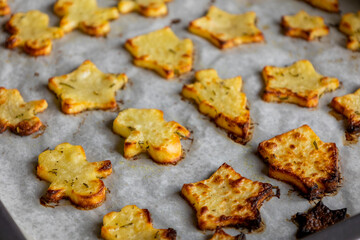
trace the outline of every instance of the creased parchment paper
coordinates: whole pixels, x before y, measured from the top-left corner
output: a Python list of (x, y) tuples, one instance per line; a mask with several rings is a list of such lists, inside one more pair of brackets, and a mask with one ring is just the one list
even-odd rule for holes
[[(289, 219), (296, 213), (304, 211), (311, 207), (310, 203), (296, 193), (288, 193), (292, 186), (267, 177), (267, 167), (255, 153), (259, 142), (307, 123), (324, 142), (336, 142), (339, 149), (343, 180), (343, 185), (336, 196), (323, 198), (326, 205), (334, 209), (347, 207), (350, 215), (360, 213), (360, 151), (359, 144), (344, 146), (344, 121), (338, 121), (330, 114), (328, 105), (333, 97), (353, 92), (360, 87), (360, 55), (345, 49), (346, 37), (339, 32), (336, 27), (340, 20), (340, 14), (332, 14), (316, 9), (301, 1), (285, 0), (217, 0), (214, 5), (233, 13), (243, 13), (247, 11), (255, 11), (258, 17), (258, 26), (266, 36), (266, 43), (245, 45), (224, 51), (218, 49), (204, 39), (190, 33), (185, 29), (190, 21), (204, 15), (211, 4), (211, 0), (176, 0), (169, 4), (169, 15), (163, 18), (145, 18), (135, 13), (124, 15), (110, 24), (112, 29), (107, 38), (94, 38), (75, 31), (54, 42), (51, 56), (35, 58), (19, 52), (0, 47), (0, 86), (19, 89), (25, 100), (47, 99), (49, 106), (45, 112), (38, 115), (47, 126), (44, 134), (35, 138), (36, 134), (28, 137), (19, 137), (7, 131), (0, 135), (0, 198), (28, 239), (95, 239), (99, 238), (103, 215), (111, 211), (118, 211), (126, 205), (133, 204), (150, 210), (155, 228), (175, 228), (180, 240), (207, 239), (213, 234), (209, 231), (203, 232), (197, 229), (195, 212), (179, 194), (183, 184), (207, 179), (224, 161), (245, 177), (279, 186), (282, 194), (280, 199), (273, 198), (261, 208), (261, 215), (266, 226), (265, 232), (246, 235), (248, 239), (293, 239), (297, 228)], [(156, 108), (164, 111), (166, 120), (174, 120), (192, 130), (193, 142), (184, 141), (186, 156), (177, 166), (160, 166), (151, 161), (147, 155), (141, 155), (136, 161), (123, 159), (123, 139), (112, 132), (112, 123), (118, 112), (102, 111), (90, 111), (73, 116), (63, 114), (55, 97), (47, 88), (47, 82), (50, 77), (62, 75), (74, 70), (86, 59), (93, 61), (102, 72), (126, 73), (131, 80), (126, 89), (118, 92), (117, 97), (121, 109), (132, 108)], [(153, 72), (132, 65), (132, 58), (123, 46), (126, 39), (170, 25), (173, 19), (181, 19), (180, 23), (171, 26), (179, 37), (193, 39), (196, 50), (194, 70), (215, 68), (223, 79), (241, 75), (244, 82), (243, 90), (248, 98), (252, 119), (256, 123), (253, 138), (246, 146), (236, 144), (227, 137), (225, 132), (200, 113), (193, 104), (182, 100), (180, 94), (183, 84), (193, 82), (193, 72), (173, 81), (166, 81)], [(112, 160), (114, 173), (103, 180), (110, 191), (106, 201), (101, 207), (88, 211), (77, 210), (65, 200), (56, 208), (47, 208), (39, 204), (39, 199), (45, 192), (49, 184), (36, 178), (37, 156), (47, 148), (53, 149), (62, 142), (83, 146), (89, 161)], [(301, 59), (309, 59), (321, 74), (338, 78), (344, 84), (341, 89), (323, 96), (318, 107), (314, 109), (302, 108), (292, 104), (265, 103), (260, 97), (264, 86), (260, 73), (265, 65), (285, 66)], [(312, 14), (322, 16), (330, 27), (330, 35), (317, 41), (308, 42), (283, 36), (279, 24), (282, 15), (297, 13), (301, 8)], [(55, 1), (43, 0), (22, 1), (9, 0), (13, 12), (38, 9), (49, 14), (52, 24), (58, 24), (59, 19), (51, 12)], [(342, 13), (360, 10), (360, 2), (343, 0), (341, 4)], [(98, 0), (100, 6), (114, 6), (117, 1), (109, 0)], [(0, 42), (4, 43), (9, 34), (1, 31)], [(8, 20), (8, 16), (0, 18), (1, 26)], [(234, 234), (237, 230), (225, 230)]]

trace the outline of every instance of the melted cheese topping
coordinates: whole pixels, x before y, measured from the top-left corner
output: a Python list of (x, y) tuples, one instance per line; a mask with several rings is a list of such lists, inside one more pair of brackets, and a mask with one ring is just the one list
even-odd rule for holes
[(134, 205), (129, 205), (122, 208), (120, 212), (112, 212), (104, 216), (103, 221), (103, 225), (101, 233), (103, 238), (107, 240), (123, 239), (132, 240), (152, 240), (169, 239), (162, 236), (167, 230), (163, 229), (157, 229), (153, 228), (150, 217), (147, 212), (141, 209)]
[(257, 206), (252, 206), (253, 203), (249, 200), (259, 197), (259, 194), (264, 191), (264, 184), (260, 182), (255, 182), (243, 177), (228, 165), (224, 163), (209, 179), (191, 184), (184, 184), (182, 191), (182, 193), (186, 198), (194, 207), (197, 212), (198, 221), (205, 224), (205, 229), (213, 229), (221, 224), (221, 218), (232, 217), (245, 221), (253, 220), (257, 218), (257, 211), (264, 199), (260, 200)]
[(335, 104), (339, 105), (345, 110), (341, 111), (347, 118), (351, 119), (356, 122), (360, 122), (360, 89), (358, 89), (355, 93), (346, 95), (341, 97), (335, 97), (333, 101), (335, 102)]
[(113, 102), (116, 106), (115, 99), (115, 92), (124, 86), (128, 80), (125, 74), (106, 74), (100, 71), (91, 61), (87, 60), (76, 70), (69, 74), (53, 78), (49, 80), (49, 88), (56, 93), (57, 96), (64, 102), (64, 101), (68, 104), (73, 105), (74, 110), (69, 113), (76, 113), (86, 109), (105, 108)]
[(114, 7), (110, 8), (98, 8), (96, 0), (58, 0), (54, 6), (54, 10), (57, 15), (63, 17), (60, 23), (60, 27), (64, 29), (65, 32), (69, 32), (78, 27), (83, 28), (82, 24), (90, 28), (99, 28), (98, 34), (90, 33), (83, 29), (86, 32), (92, 35), (102, 35), (106, 34), (109, 30), (109, 20), (113, 20), (119, 17), (118, 10)]
[(54, 150), (47, 150), (39, 155), (38, 164), (38, 172), (39, 177), (51, 183), (49, 189), (65, 189), (65, 195), (69, 196), (73, 194), (88, 194), (97, 193), (102, 186), (101, 182), (99, 182), (98, 178), (107, 176), (98, 172), (99, 164), (102, 162), (97, 162), (91, 163), (87, 162), (84, 150), (81, 146), (74, 146), (68, 143), (59, 144)]
[(154, 62), (162, 67), (166, 69), (176, 69), (181, 72), (180, 65), (192, 65), (193, 44), (191, 40), (189, 39), (180, 40), (173, 32), (170, 27), (167, 27), (162, 29), (143, 35), (130, 39), (131, 43), (133, 47), (126, 45), (127, 49), (137, 58), (143, 58), (147, 61)]
[(14, 125), (14, 126), (23, 121), (36, 119), (40, 121), (35, 115), (40, 112), (44, 111), (48, 106), (45, 100), (32, 101), (27, 103), (25, 102), (17, 89), (10, 89), (0, 88), (0, 120), (10, 125)]
[[(246, 109), (247, 99), (245, 94), (240, 92), (242, 85), (242, 80), (240, 76), (235, 78), (227, 79), (224, 80), (218, 77), (216, 70), (212, 69), (208, 70), (204, 70), (196, 72), (196, 82), (193, 84), (186, 85), (182, 92), (184, 96), (195, 100), (198, 105), (204, 102), (212, 106), (216, 109), (216, 114), (211, 114), (210, 112), (210, 117), (215, 118), (218, 114), (222, 113), (229, 116), (233, 118), (247, 118), (249, 114), (249, 110)], [(209, 114), (206, 111), (205, 114)]]
[(283, 68), (277, 67), (269, 67), (269, 66), (264, 69), (265, 73), (264, 72), (266, 86), (267, 88), (278, 89), (288, 89), (295, 93), (304, 94), (313, 94), (320, 95), (324, 92), (334, 90), (339, 87), (340, 84), (338, 80), (339, 79), (326, 77), (316, 72), (312, 64), (307, 60), (301, 60), (288, 67)]
[[(173, 144), (180, 143), (180, 139), (186, 137), (190, 134), (188, 130), (176, 122), (172, 121), (170, 122), (166, 122), (163, 117), (163, 112), (156, 109), (128, 109), (119, 113), (118, 117), (115, 119), (113, 128), (114, 132), (126, 138), (126, 141), (135, 142), (138, 144), (142, 151), (146, 151), (151, 150), (148, 148), (162, 148), (165, 152), (167, 148), (171, 149)], [(181, 144), (180, 146), (180, 153), (181, 151)]]
[(322, 181), (326, 179), (331, 179), (337, 168), (337, 162), (334, 163), (333, 157), (335, 149), (333, 149), (333, 144), (322, 142), (309, 126), (305, 125), (301, 127), (288, 132), (261, 143), (264, 146), (272, 146), (265, 149), (266, 153), (264, 157), (274, 169), (284, 170), (293, 174), (304, 182), (309, 188), (316, 184), (321, 188), (323, 185)]
[(292, 16), (285, 16), (284, 18), (288, 25), (292, 28), (298, 28), (304, 30), (314, 30), (320, 28), (326, 28), (326, 26), (322, 17), (315, 16), (311, 16), (304, 11), (299, 11), (296, 15)]
[(33, 45), (47, 45), (49, 40), (59, 38), (63, 36), (63, 32), (60, 28), (54, 27), (48, 27), (49, 23), (49, 19), (48, 15), (36, 10), (25, 13), (18, 13), (14, 14), (10, 20), (10, 25), (16, 28), (16, 30), (14, 34), (19, 42), (20, 46), (24, 45), (26, 41), (34, 41), (38, 43)]
[(256, 20), (256, 14), (253, 12), (248, 12), (244, 14), (236, 15), (228, 13), (214, 6), (211, 6), (206, 16), (198, 19), (192, 22), (193, 25), (199, 28), (204, 29), (224, 41), (229, 40), (236, 38), (240, 38), (245, 36), (261, 34), (261, 31), (257, 28), (255, 24)]

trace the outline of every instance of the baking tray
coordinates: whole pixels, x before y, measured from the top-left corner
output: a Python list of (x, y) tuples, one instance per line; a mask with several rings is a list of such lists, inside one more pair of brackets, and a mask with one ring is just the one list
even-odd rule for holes
[[(183, 184), (202, 180), (208, 177), (225, 161), (245, 177), (279, 186), (282, 192), (281, 199), (272, 199), (261, 208), (261, 214), (266, 227), (263, 233), (247, 235), (247, 239), (285, 239), (294, 238), (297, 228), (289, 219), (298, 212), (304, 212), (312, 206), (307, 200), (294, 193), (289, 193), (291, 186), (267, 177), (267, 167), (255, 153), (258, 143), (306, 123), (310, 125), (323, 141), (336, 143), (339, 148), (344, 183), (336, 196), (324, 198), (324, 203), (333, 209), (347, 207), (351, 217), (360, 213), (360, 183), (357, 179), (360, 166), (357, 162), (360, 154), (359, 144), (344, 145), (344, 124), (330, 115), (328, 104), (332, 98), (352, 92), (360, 86), (359, 53), (353, 53), (345, 48), (346, 37), (336, 29), (341, 15), (327, 13), (312, 7), (302, 1), (288, 0), (224, 0), (220, 1), (200, 0), (176, 0), (169, 4), (169, 16), (157, 19), (148, 19), (136, 14), (129, 14), (111, 23), (112, 30), (106, 38), (93, 38), (76, 31), (54, 42), (52, 55), (46, 57), (32, 58), (17, 50), (11, 51), (4, 48), (0, 49), (0, 85), (9, 88), (18, 88), (26, 101), (45, 98), (49, 104), (48, 110), (38, 116), (48, 126), (43, 134), (26, 137), (18, 137), (8, 131), (0, 135), (0, 185), (2, 202), (27, 239), (95, 239), (99, 237), (103, 215), (111, 211), (117, 211), (126, 205), (135, 204), (150, 211), (156, 228), (173, 228), (177, 230), (179, 239), (209, 239), (212, 231), (202, 232), (196, 228), (196, 219), (193, 210), (180, 196), (179, 192)], [(176, 166), (158, 166), (142, 154), (136, 161), (125, 160), (122, 156), (123, 139), (111, 132), (111, 125), (118, 112), (102, 111), (91, 111), (72, 116), (62, 114), (55, 96), (46, 87), (48, 78), (68, 73), (75, 69), (86, 59), (92, 60), (103, 72), (126, 73), (131, 82), (125, 90), (118, 92), (117, 97), (121, 108), (155, 108), (164, 110), (166, 120), (175, 120), (193, 131), (193, 142), (183, 142), (187, 156)], [(223, 79), (241, 75), (244, 81), (244, 91), (247, 95), (252, 119), (256, 123), (252, 140), (245, 146), (234, 143), (227, 137), (225, 132), (199, 113), (194, 105), (180, 98), (182, 85), (193, 81), (193, 72), (169, 82), (150, 71), (131, 65), (132, 57), (122, 48), (126, 39), (170, 25), (176, 19), (182, 19), (178, 24), (172, 24), (172, 28), (179, 37), (193, 39), (196, 48), (194, 70), (215, 68)], [(46, 208), (39, 204), (39, 199), (46, 191), (48, 183), (37, 179), (35, 170), (38, 155), (47, 148), (51, 149), (63, 142), (84, 146), (88, 161), (112, 160), (114, 173), (103, 181), (111, 191), (103, 205), (91, 211), (81, 211), (73, 207), (66, 201), (62, 201), (60, 207)], [(300, 59), (309, 59), (320, 73), (339, 78), (343, 84), (342, 88), (321, 98), (319, 108), (307, 109), (288, 104), (265, 103), (260, 98), (264, 83), (259, 72), (267, 65), (284, 66)], [(186, 31), (188, 22), (204, 15), (207, 9), (212, 3), (228, 12), (241, 13), (252, 10), (257, 13), (259, 26), (266, 38), (266, 44), (252, 44), (222, 51), (203, 39)], [(308, 42), (283, 36), (279, 24), (281, 15), (297, 13), (302, 8), (311, 14), (323, 16), (330, 27), (330, 35), (318, 41)], [(57, 24), (59, 19), (50, 10), (55, 1), (40, 0), (24, 1), (9, 1), (14, 12), (38, 9), (49, 14), (52, 25)], [(360, 9), (359, 1), (341, 1), (341, 12), (354, 12)], [(319, 234), (325, 234), (332, 229), (343, 229), (357, 223), (359, 216), (349, 219)], [(102, 6), (115, 6), (116, 0), (98, 0)], [(8, 34), (0, 33), (0, 42), (5, 42)], [(0, 232), (18, 233), (17, 229), (8, 231), (13, 225)], [(9, 19), (4, 16), (0, 21), (1, 26)], [(355, 227), (349, 234), (359, 234)], [(4, 235), (12, 240), (17, 236)], [(236, 234), (236, 230), (228, 229), (230, 233)], [(329, 237), (335, 236), (332, 232)]]

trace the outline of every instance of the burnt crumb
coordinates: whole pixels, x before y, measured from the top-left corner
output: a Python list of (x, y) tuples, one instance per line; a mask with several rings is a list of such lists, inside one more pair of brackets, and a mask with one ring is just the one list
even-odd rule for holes
[(37, 72), (35, 72), (34, 75), (35, 77), (39, 77), (41, 75)]
[(347, 210), (346, 208), (341, 209), (337, 210), (331, 210), (320, 201), (319, 201), (316, 206), (311, 209), (306, 213), (298, 213), (293, 216), (293, 222), (298, 225), (299, 228), (297, 234), (297, 238), (302, 238), (308, 235), (319, 231), (325, 229), (330, 226), (345, 219)]
[(181, 19), (177, 18), (176, 19), (172, 19), (170, 23), (170, 25), (177, 24), (179, 24), (181, 21)]

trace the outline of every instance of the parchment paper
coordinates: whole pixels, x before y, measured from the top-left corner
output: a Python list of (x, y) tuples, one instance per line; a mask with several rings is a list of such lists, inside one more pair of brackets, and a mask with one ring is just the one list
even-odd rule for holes
[[(338, 121), (328, 113), (331, 109), (327, 106), (333, 97), (351, 93), (360, 87), (359, 78), (360, 55), (345, 49), (346, 37), (339, 32), (335, 26), (340, 20), (340, 14), (332, 14), (316, 9), (301, 1), (287, 0), (217, 0), (214, 5), (233, 13), (243, 13), (247, 11), (255, 11), (258, 17), (258, 25), (266, 37), (266, 44), (250, 44), (224, 51), (220, 50), (204, 39), (190, 33), (185, 29), (190, 21), (204, 15), (211, 4), (210, 0), (176, 0), (169, 4), (169, 15), (163, 18), (149, 19), (135, 13), (124, 15), (110, 24), (112, 29), (107, 38), (94, 38), (75, 31), (54, 42), (51, 56), (34, 58), (15, 50), (0, 48), (0, 86), (19, 89), (25, 100), (47, 99), (49, 106), (45, 112), (38, 115), (47, 126), (44, 134), (38, 137), (19, 137), (8, 131), (0, 135), (0, 177), (1, 199), (28, 239), (95, 239), (99, 238), (103, 215), (111, 211), (118, 211), (126, 205), (133, 204), (150, 210), (155, 228), (175, 228), (180, 240), (207, 239), (212, 235), (211, 231), (203, 232), (197, 229), (195, 212), (179, 195), (183, 184), (207, 179), (224, 161), (245, 177), (279, 186), (282, 194), (280, 199), (273, 198), (261, 208), (261, 215), (266, 226), (265, 232), (247, 235), (247, 239), (293, 239), (297, 228), (289, 219), (296, 213), (307, 210), (312, 205), (296, 193), (288, 193), (292, 186), (267, 177), (267, 167), (255, 153), (259, 142), (308, 123), (323, 141), (337, 143), (344, 182), (336, 196), (324, 198), (325, 204), (334, 209), (347, 207), (350, 215), (360, 213), (359, 144), (344, 146), (344, 121)], [(126, 73), (132, 81), (124, 91), (118, 91), (117, 100), (122, 100), (121, 109), (131, 108), (155, 108), (163, 110), (168, 121), (175, 120), (193, 131), (193, 143), (185, 141), (186, 157), (176, 166), (160, 166), (151, 161), (147, 155), (141, 155), (137, 161), (123, 159), (123, 138), (112, 133), (111, 126), (118, 112), (102, 111), (90, 111), (73, 116), (63, 114), (53, 93), (47, 89), (47, 82), (50, 77), (62, 75), (74, 70), (86, 59), (91, 59), (103, 72)], [(132, 58), (123, 47), (125, 39), (159, 29), (170, 24), (173, 19), (181, 19), (181, 23), (171, 26), (179, 37), (193, 39), (196, 49), (194, 70), (215, 68), (223, 79), (241, 75), (244, 81), (244, 91), (248, 98), (252, 119), (256, 123), (253, 138), (246, 146), (236, 144), (227, 137), (225, 132), (200, 113), (193, 104), (182, 100), (180, 94), (183, 84), (193, 82), (193, 72), (173, 81), (166, 81), (155, 73), (132, 65)], [(102, 207), (87, 211), (78, 210), (65, 201), (55, 208), (45, 208), (38, 201), (50, 184), (37, 178), (35, 169), (38, 155), (47, 148), (51, 149), (63, 142), (84, 146), (88, 161), (112, 160), (114, 173), (103, 181), (111, 191)], [(337, 77), (344, 84), (341, 89), (323, 96), (318, 107), (314, 109), (302, 108), (292, 104), (265, 103), (260, 97), (264, 86), (260, 73), (265, 65), (285, 66), (301, 59), (309, 59), (318, 71), (327, 76)], [(314, 42), (282, 36), (279, 24), (282, 15), (296, 13), (301, 9), (323, 17), (330, 26), (330, 35)], [(52, 24), (58, 24), (59, 19), (51, 12), (55, 1), (41, 0), (22, 1), (9, 0), (13, 12), (38, 9), (49, 14)], [(345, 0), (340, 2), (343, 13), (360, 10), (358, 1)], [(99, 0), (100, 6), (114, 6), (117, 1), (109, 0)], [(1, 31), (0, 42), (4, 43), (9, 34)], [(4, 24), (10, 17), (1, 17), (0, 24)], [(225, 230), (235, 234), (238, 230)]]

